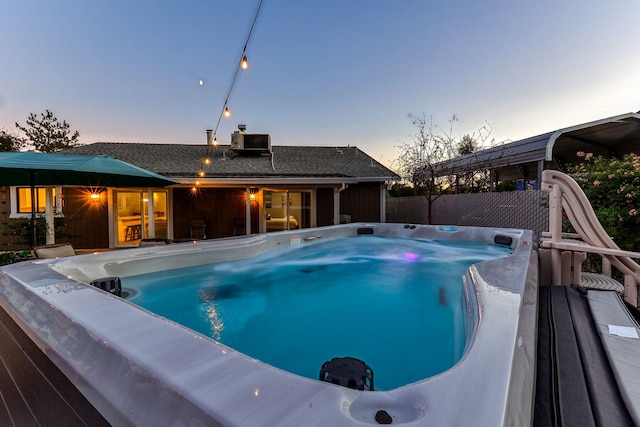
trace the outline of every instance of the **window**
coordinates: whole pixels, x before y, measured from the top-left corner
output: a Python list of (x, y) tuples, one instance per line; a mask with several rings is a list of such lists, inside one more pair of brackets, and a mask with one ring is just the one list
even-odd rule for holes
[[(17, 213), (31, 213), (32, 209), (31, 190), (27, 187), (21, 187), (17, 189)], [(45, 213), (46, 203), (46, 197), (45, 188), (36, 188), (34, 193), (35, 197), (35, 212), (41, 213)]]
[[(26, 217), (31, 216), (32, 202), (31, 191), (30, 187), (12, 187), (11, 196), (11, 218)], [(45, 213), (46, 209), (46, 194), (47, 188), (43, 187), (36, 187), (34, 193), (35, 197), (34, 204), (36, 213)], [(54, 206), (54, 214), (61, 214), (61, 202), (60, 198), (55, 196), (61, 193), (61, 188), (57, 187), (48, 187), (52, 193), (52, 198)]]

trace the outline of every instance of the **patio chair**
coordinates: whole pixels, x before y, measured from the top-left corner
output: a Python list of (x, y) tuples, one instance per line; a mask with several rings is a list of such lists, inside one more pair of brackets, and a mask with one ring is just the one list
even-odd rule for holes
[[(578, 285), (592, 289), (615, 290), (624, 294), (625, 300), (637, 307), (637, 286), (640, 282), (640, 265), (633, 259), (640, 259), (640, 253), (621, 250), (600, 224), (588, 199), (580, 187), (570, 176), (558, 171), (546, 170), (542, 176), (543, 189), (550, 192), (549, 233), (543, 233), (544, 238), (540, 243), (540, 247), (551, 249), (551, 280), (553, 285)], [(586, 253), (594, 253), (600, 255), (602, 262), (602, 274), (585, 272), (581, 272), (581, 264), (586, 257)], [(562, 233), (562, 217), (563, 209), (576, 232), (575, 234), (569, 235)], [(612, 265), (624, 275), (624, 286), (610, 276)]]
[(234, 219), (233, 232), (233, 236), (246, 234), (246, 218), (244, 217), (237, 217)]
[(34, 258), (41, 259), (59, 258), (62, 257), (72, 256), (76, 255), (75, 251), (72, 245), (68, 243), (62, 243), (58, 244), (53, 244), (35, 247), (32, 250), (32, 254)]
[(206, 221), (203, 219), (192, 219), (189, 221), (190, 233), (190, 239), (206, 239)]

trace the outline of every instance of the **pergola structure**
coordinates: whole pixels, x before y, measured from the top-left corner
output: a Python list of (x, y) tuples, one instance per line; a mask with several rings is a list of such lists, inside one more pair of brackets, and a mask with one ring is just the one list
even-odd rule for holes
[(541, 181), (543, 169), (562, 169), (565, 165), (579, 162), (578, 151), (587, 152), (608, 157), (620, 157), (629, 153), (640, 153), (640, 112), (624, 114), (565, 128), (458, 157), (436, 164), (435, 168), (437, 176), (460, 175), (470, 171), (490, 170), (494, 181), (504, 181), (518, 179)]

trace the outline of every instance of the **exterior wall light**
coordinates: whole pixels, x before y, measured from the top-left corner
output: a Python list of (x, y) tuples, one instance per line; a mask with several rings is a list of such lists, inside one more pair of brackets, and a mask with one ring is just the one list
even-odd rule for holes
[(259, 191), (259, 188), (254, 187), (250, 187), (249, 190), (249, 198), (252, 202), (253, 201), (256, 199), (256, 195)]

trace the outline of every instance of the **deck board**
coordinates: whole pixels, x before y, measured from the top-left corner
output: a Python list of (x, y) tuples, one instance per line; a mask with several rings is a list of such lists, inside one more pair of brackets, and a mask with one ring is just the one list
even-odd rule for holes
[(603, 348), (585, 296), (572, 288), (560, 286), (541, 286), (539, 290), (539, 307), (536, 394), (534, 416), (534, 426), (630, 426), (634, 425), (622, 400), (609, 363)]
[(0, 308), (0, 380), (0, 426), (50, 426), (54, 425), (75, 426), (108, 426), (109, 424), (70, 381), (35, 344), (13, 320), (4, 309)]

